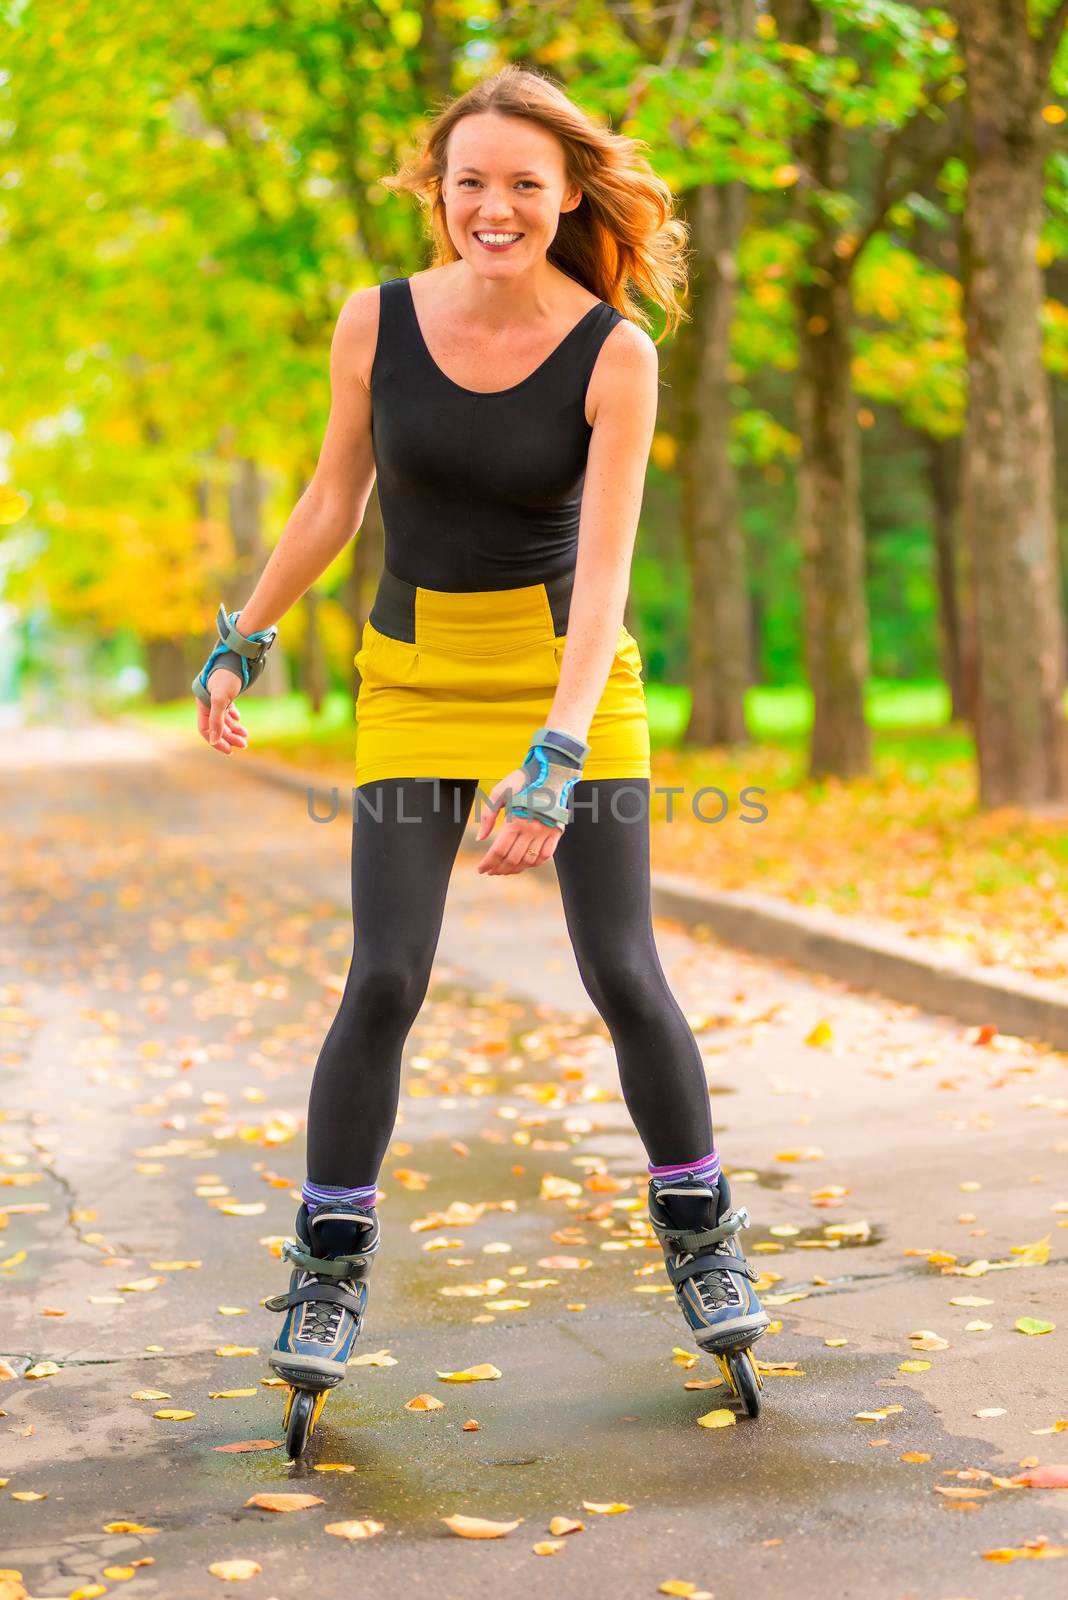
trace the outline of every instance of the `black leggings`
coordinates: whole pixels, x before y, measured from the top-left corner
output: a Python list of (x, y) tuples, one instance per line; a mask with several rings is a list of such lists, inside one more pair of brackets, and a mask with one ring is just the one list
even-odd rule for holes
[[(452, 869), (477, 789), (477, 780), (397, 778), (363, 784), (355, 793), (352, 859), (353, 956), (338, 1012), (323, 1044), (312, 1081), (308, 1114), (307, 1176), (318, 1185), (353, 1186), (375, 1183), (393, 1131), (399, 1096), (402, 1050), (428, 989)], [(581, 780), (574, 789), (574, 813), (553, 855), (569, 934), (584, 987), (612, 1036), (626, 1107), (654, 1166), (700, 1160), (713, 1149), (708, 1089), (699, 1047), (662, 970), (650, 918), (649, 779)]]

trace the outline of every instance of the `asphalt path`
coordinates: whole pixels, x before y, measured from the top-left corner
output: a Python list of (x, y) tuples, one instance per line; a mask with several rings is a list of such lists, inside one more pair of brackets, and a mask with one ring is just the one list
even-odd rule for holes
[[(706, 1059), (718, 1149), (754, 1224), (744, 1237), (776, 1326), (753, 1352), (767, 1364), (762, 1416), (708, 1429), (696, 1419), (729, 1406), (723, 1388), (685, 1389), (719, 1371), (690, 1341), (642, 1223), (644, 1154), (620, 1099), (611, 1042), (577, 978), (551, 865), (513, 878), (480, 878), (470, 855), (457, 859), (430, 992), (407, 1043), (400, 1117), (381, 1178), (383, 1234), (360, 1351), (393, 1364), (352, 1366), (298, 1464), (280, 1446), (283, 1398), (265, 1362), (281, 1320), (261, 1306), (289, 1277), (277, 1254), (300, 1196), (308, 1083), (351, 956), (348, 819), (313, 823), (302, 797), (253, 783), (236, 757), (143, 739), (128, 728), (88, 725), (6, 732), (0, 830), (6, 868), (0, 934), (0, 1278), (3, 1284), (0, 1558), (13, 1594), (295, 1597), (653, 1596), (670, 1579), (725, 1600), (771, 1595), (1004, 1599), (1064, 1594), (1068, 1557), (1037, 1558), (1039, 1546), (1068, 1547), (1068, 1492), (1010, 1484), (1027, 1467), (1068, 1461), (1068, 1188), (1068, 1058), (730, 950), (658, 920), (657, 947)], [(441, 1520), (454, 1514), (519, 1524), (498, 1539), (462, 1539)], [(281, 1513), (246, 1505), (252, 1495), (321, 1496), (321, 1503)], [(460, 1385), (437, 1376), (485, 1362), (502, 1376)], [(240, 1582), (212, 1574), (212, 1565), (242, 1560), (261, 1569)], [(358, 1541), (325, 1530), (354, 1519), (383, 1525)], [(538, 1555), (557, 1516), (584, 1523)], [(1029, 1316), (1053, 1331), (1026, 1335), (1014, 1325)], [(418, 1394), (434, 1394), (441, 1408), (406, 1409)]]

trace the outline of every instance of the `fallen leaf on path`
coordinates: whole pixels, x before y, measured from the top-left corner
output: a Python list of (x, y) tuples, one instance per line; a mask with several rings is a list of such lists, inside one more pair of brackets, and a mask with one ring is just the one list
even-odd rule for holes
[(697, 1418), (697, 1425), (705, 1428), (714, 1429), (734, 1425), (737, 1419), (731, 1410), (724, 1408), (717, 1408)]
[(1031, 1317), (1024, 1316), (1017, 1319), (1013, 1326), (1018, 1331), (1026, 1335), (1037, 1335), (1049, 1333), (1055, 1330), (1055, 1324)]
[(1013, 1483), (1035, 1488), (1068, 1488), (1068, 1465), (1048, 1465), (1037, 1467), (1016, 1475), (1012, 1479)]
[(585, 1524), (581, 1521), (560, 1515), (552, 1518), (549, 1527), (550, 1532), (555, 1538), (585, 1529)]
[(428, 1393), (424, 1393), (415, 1396), (405, 1403), (405, 1409), (412, 1411), (424, 1412), (443, 1408), (443, 1402), (433, 1395)]
[(278, 1448), (281, 1441), (260, 1439), (256, 1440), (241, 1441), (219, 1446), (212, 1448), (219, 1453), (240, 1453), (244, 1452)]
[(1068, 1556), (1068, 1546), (1054, 1546), (1049, 1544), (1047, 1538), (1043, 1536), (1033, 1541), (1026, 1541), (1022, 1547), (1004, 1547), (982, 1552), (983, 1559), (1000, 1562), (1010, 1561), (1018, 1559), (1053, 1559)]
[(231, 1582), (245, 1581), (261, 1573), (263, 1569), (256, 1561), (248, 1559), (237, 1559), (213, 1563), (207, 1569), (210, 1574), (224, 1581)]
[(596, 1503), (583, 1500), (582, 1504), (583, 1508), (590, 1512), (598, 1514), (617, 1514), (629, 1511), (634, 1508), (631, 1504), (618, 1502), (604, 1503)]
[(287, 1513), (310, 1508), (315, 1505), (327, 1503), (322, 1497), (305, 1493), (257, 1493), (243, 1503), (243, 1508), (253, 1507), (279, 1513)]
[(457, 1514), (441, 1519), (452, 1532), (464, 1538), (482, 1539), (502, 1537), (516, 1528), (525, 1519), (519, 1518), (509, 1522), (502, 1522)]
[(485, 1363), (450, 1373), (438, 1371), (436, 1375), (443, 1381), (456, 1382), (466, 1382), (496, 1379), (502, 1376), (501, 1370), (489, 1363)]
[(324, 1532), (350, 1540), (370, 1538), (384, 1530), (384, 1524), (372, 1519), (358, 1519), (331, 1523), (325, 1525)]

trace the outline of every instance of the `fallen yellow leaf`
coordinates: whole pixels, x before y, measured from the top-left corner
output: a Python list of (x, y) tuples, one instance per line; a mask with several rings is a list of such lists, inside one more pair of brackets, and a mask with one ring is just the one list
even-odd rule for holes
[(236, 1582), (248, 1580), (262, 1572), (261, 1564), (249, 1559), (235, 1559), (213, 1563), (206, 1569), (213, 1576), (227, 1582)]
[(582, 1503), (583, 1508), (590, 1512), (598, 1514), (618, 1514), (634, 1509), (630, 1504), (614, 1502), (610, 1503), (597, 1503), (584, 1501)]
[(502, 1376), (501, 1370), (489, 1363), (486, 1363), (469, 1368), (453, 1372), (445, 1372), (437, 1371), (437, 1375), (442, 1381), (459, 1382), (465, 1382), (496, 1379)]
[(532, 1546), (532, 1551), (537, 1555), (542, 1556), (555, 1555), (563, 1546), (563, 1540), (544, 1540), (536, 1543)]
[(162, 1409), (154, 1412), (153, 1415), (158, 1418), (166, 1420), (188, 1420), (194, 1418), (196, 1414), (194, 1411), (178, 1409)]
[(717, 1408), (697, 1418), (697, 1424), (702, 1427), (712, 1429), (734, 1425), (737, 1419), (732, 1411), (726, 1408)]
[(384, 1524), (372, 1519), (363, 1519), (337, 1522), (325, 1525), (325, 1532), (350, 1540), (370, 1538), (384, 1530)]
[(256, 1493), (243, 1503), (243, 1508), (252, 1507), (280, 1513), (292, 1512), (309, 1508), (315, 1505), (326, 1503), (322, 1497), (305, 1493)]
[(502, 1522), (457, 1514), (441, 1519), (452, 1532), (464, 1538), (484, 1539), (502, 1537), (516, 1528), (525, 1519), (519, 1518), (509, 1522)]

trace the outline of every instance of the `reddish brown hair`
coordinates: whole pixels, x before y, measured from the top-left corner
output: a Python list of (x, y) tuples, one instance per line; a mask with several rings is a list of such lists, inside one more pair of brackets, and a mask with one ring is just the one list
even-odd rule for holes
[(563, 146), (567, 179), (581, 187), (584, 197), (575, 209), (561, 214), (557, 233), (546, 254), (552, 263), (631, 320), (647, 328), (651, 320), (637, 296), (643, 296), (665, 312), (664, 338), (686, 314), (676, 295), (687, 286), (688, 225), (673, 215), (674, 199), (666, 183), (656, 175), (645, 155), (647, 142), (619, 134), (593, 120), (546, 75), (511, 64), (445, 104), (435, 116), (418, 152), (393, 175), (379, 180), (389, 190), (412, 192), (429, 209), (435, 267), (460, 259), (448, 232), (441, 195), (449, 136), (461, 117), (487, 112), (527, 119), (554, 134)]

